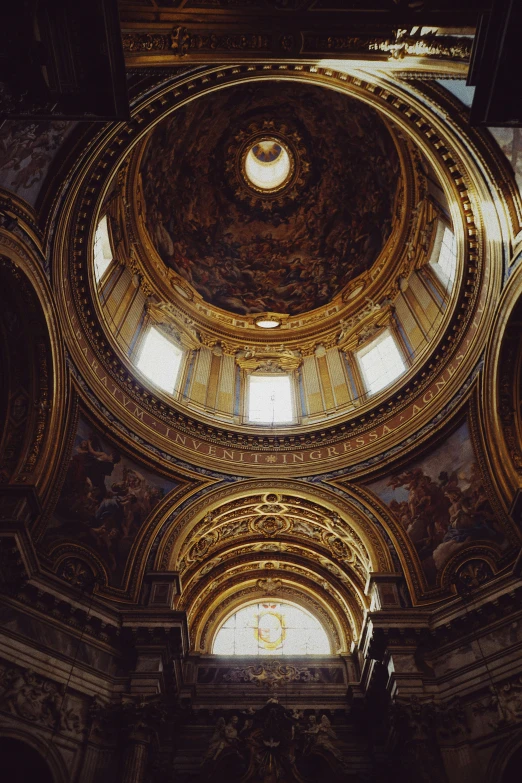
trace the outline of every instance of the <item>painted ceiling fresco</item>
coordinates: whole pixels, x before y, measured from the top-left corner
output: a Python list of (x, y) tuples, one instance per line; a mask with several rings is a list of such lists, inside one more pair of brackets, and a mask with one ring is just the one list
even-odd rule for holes
[[(390, 234), (395, 201), (400, 184), (399, 158), (390, 134), (380, 117), (362, 102), (317, 86), (274, 81), (228, 88), (193, 102), (162, 122), (152, 133), (145, 152), (141, 170), (148, 232), (164, 263), (193, 285), (206, 301), (239, 315), (271, 311), (296, 315), (328, 303), (349, 281), (373, 265)], [(239, 199), (226, 175), (231, 146), (237, 133), (253, 123), (268, 121), (284, 124), (288, 133), (299, 133), (311, 169), (296, 199), (267, 207)]]
[(14, 121), (4, 121), (0, 133), (0, 186), (16, 193), (33, 205), (35, 204), (42, 184), (48, 172), (53, 159), (66, 137), (75, 127), (76, 123), (64, 121), (49, 122), (45, 121), (32, 122)]
[(67, 540), (83, 544), (94, 550), (106, 565), (113, 584), (117, 584), (121, 579), (132, 544), (143, 523), (164, 497), (179, 484), (152, 473), (123, 454), (86, 420), (80, 417), (75, 436), (73, 452), (69, 461), (65, 479), (54, 515), (46, 534), (45, 543), (49, 548), (59, 541)]
[(496, 545), (502, 552), (509, 545), (504, 532), (491, 507), (474, 453), (468, 426), (466, 422), (442, 444), (426, 455), (389, 477), (371, 483), (367, 486), (388, 506), (409, 536), (419, 555), (428, 583), (435, 584), (438, 574), (453, 555), (471, 544), (478, 542), (487, 542)]

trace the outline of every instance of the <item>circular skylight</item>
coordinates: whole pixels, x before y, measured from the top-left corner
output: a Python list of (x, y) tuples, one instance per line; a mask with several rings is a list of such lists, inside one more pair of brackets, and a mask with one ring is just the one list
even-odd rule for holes
[(292, 171), (292, 163), (291, 154), (287, 147), (279, 140), (274, 137), (269, 137), (255, 141), (247, 152), (244, 164), (244, 172), (247, 179), (254, 188), (267, 192), (277, 190), (283, 187), (290, 178)]

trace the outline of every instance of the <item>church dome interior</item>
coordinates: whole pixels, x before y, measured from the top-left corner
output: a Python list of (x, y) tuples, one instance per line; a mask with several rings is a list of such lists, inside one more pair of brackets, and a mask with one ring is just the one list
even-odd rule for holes
[(12, 781), (35, 777), (59, 783), (317, 783), (512, 783), (522, 748), (522, 429), (520, 395), (522, 372), (522, 100), (507, 84), (517, 69), (516, 31), (522, 12), (513, 4), (436, 0), (359, 3), (129, 0), (68, 4), (45, 0), (12, 16), (8, 41), (0, 47), (0, 761)]
[[(457, 235), (464, 228), (445, 169), (436, 174), (415, 138), (409, 140), (394, 123), (349, 91), (282, 80), (263, 80), (202, 94), (158, 122), (123, 162), (109, 186), (93, 241), (94, 277), (103, 328), (134, 368), (178, 405), (233, 425), (299, 427), (349, 416), (355, 409), (373, 403), (373, 396), (408, 376), (436, 350), (458, 293), (459, 267)], [(275, 173), (282, 181), (266, 189), (250, 180), (254, 161)], [(216, 388), (207, 382), (212, 365), (218, 378)]]

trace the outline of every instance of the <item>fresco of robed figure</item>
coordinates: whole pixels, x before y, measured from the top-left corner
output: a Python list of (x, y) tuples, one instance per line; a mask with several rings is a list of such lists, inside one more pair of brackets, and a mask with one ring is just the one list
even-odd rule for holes
[(391, 476), (366, 485), (388, 506), (415, 546), (428, 582), (432, 585), (436, 584), (437, 575), (452, 555), (469, 545), (481, 541), (495, 543), (502, 550), (508, 546), (508, 542), (500, 525), (496, 519), (487, 496), (474, 453), (467, 421), (431, 453), (410, 464)]
[(163, 498), (178, 484), (148, 471), (123, 454), (85, 420), (79, 417), (72, 454), (53, 520), (46, 534), (46, 543), (50, 545), (57, 540), (65, 539), (84, 544), (95, 550), (105, 563), (111, 575), (111, 583), (118, 583), (121, 579), (132, 543), (142, 524)]

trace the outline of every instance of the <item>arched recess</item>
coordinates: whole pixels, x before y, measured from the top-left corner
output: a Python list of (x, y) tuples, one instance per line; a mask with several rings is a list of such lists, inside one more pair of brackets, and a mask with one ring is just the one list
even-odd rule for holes
[(1, 729), (0, 736), (0, 768), (5, 778), (13, 783), (24, 783), (30, 780), (39, 781), (39, 783), (68, 783), (70, 776), (59, 750), (51, 743), (47, 742), (34, 733), (30, 734), (14, 729)]
[(51, 294), (39, 261), (17, 235), (1, 234), (0, 239), (0, 281), (3, 303), (0, 313), (0, 349), (4, 371), (1, 388), (0, 443), (0, 482), (6, 484), (22, 484), (36, 486), (42, 500), (56, 465), (56, 445), (60, 443), (63, 423), (63, 407), (65, 403), (63, 349)]
[(490, 783), (517, 783), (520, 779), (520, 771), (522, 763), (522, 733), (517, 732), (498, 745), (490, 761), (487, 773), (486, 780)]
[(512, 499), (522, 484), (522, 438), (520, 400), (522, 377), (522, 343), (520, 339), (522, 320), (522, 265), (519, 261), (508, 282), (500, 300), (486, 353), (482, 387), (482, 426), (487, 447), (484, 451), (489, 461), (490, 473), (496, 482), (500, 498)]
[(391, 573), (396, 571), (383, 532), (354, 504), (344, 502), (331, 492), (294, 481), (252, 481), (208, 492), (173, 519), (159, 545), (155, 569), (179, 571), (182, 589), (176, 605), (187, 612), (193, 650), (209, 653), (213, 636), (224, 616), (245, 601), (271, 599), (289, 600), (309, 608), (329, 629), (333, 650), (347, 652), (359, 635), (368, 601), (364, 590), (370, 572)]

